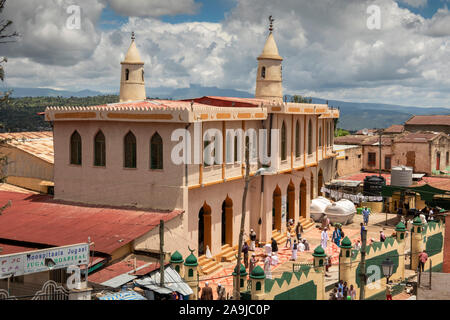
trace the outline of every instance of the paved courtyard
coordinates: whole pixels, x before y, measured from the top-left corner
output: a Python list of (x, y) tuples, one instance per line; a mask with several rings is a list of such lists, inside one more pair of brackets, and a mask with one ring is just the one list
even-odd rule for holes
[[(284, 271), (292, 271), (293, 267), (293, 263), (312, 263), (313, 259), (312, 254), (315, 248), (320, 245), (321, 231), (316, 223), (316, 227), (311, 228), (302, 234), (302, 238), (306, 238), (310, 244), (310, 251), (298, 252), (297, 258), (296, 262), (290, 261), (292, 252), (290, 248), (285, 248), (285, 244), (279, 244), (279, 250), (278, 255), (279, 259), (279, 263), (271, 268), (273, 278), (280, 277)], [(396, 214), (387, 214), (387, 226), (386, 223), (386, 213), (374, 213), (370, 216), (367, 235), (369, 245), (371, 239), (378, 242), (380, 230), (384, 230), (385, 236), (389, 236), (395, 231), (395, 226), (398, 222)], [(205, 281), (209, 281), (209, 286), (213, 287), (214, 299), (217, 299), (216, 288), (220, 282), (225, 288), (228, 295), (232, 296), (233, 286), (233, 282), (232, 273), (235, 267), (235, 263), (225, 263), (222, 268), (212, 274), (200, 277), (200, 288), (204, 287)], [(329, 270), (326, 280), (327, 285), (336, 281), (338, 277), (339, 248), (329, 240), (326, 250), (327, 255), (332, 256), (332, 266)], [(361, 215), (356, 214), (353, 223), (342, 227), (345, 235), (349, 237), (354, 244), (360, 238), (360, 224), (363, 220)], [(256, 253), (258, 261), (257, 265), (263, 268), (264, 262), (264, 248), (257, 248)], [(406, 241), (406, 248), (409, 250), (410, 243), (408, 233)], [(334, 229), (328, 231), (329, 238), (330, 240)]]

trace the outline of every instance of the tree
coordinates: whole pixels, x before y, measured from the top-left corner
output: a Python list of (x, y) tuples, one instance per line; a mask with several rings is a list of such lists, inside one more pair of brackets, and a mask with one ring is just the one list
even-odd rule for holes
[(312, 103), (312, 98), (302, 97), (304, 96), (298, 95), (293, 95), (295, 96), (291, 96), (291, 102), (296, 103)]
[[(12, 31), (10, 30), (13, 23), (11, 20), (0, 18), (0, 45), (3, 45), (7, 43), (14, 42), (15, 40), (19, 35), (16, 31)], [(7, 57), (0, 57), (0, 79), (3, 83), (5, 76), (4, 65), (7, 61)], [(0, 101), (7, 100), (11, 92), (9, 91), (7, 92), (0, 92)], [(0, 15), (5, 8), (6, 0), (0, 0)]]

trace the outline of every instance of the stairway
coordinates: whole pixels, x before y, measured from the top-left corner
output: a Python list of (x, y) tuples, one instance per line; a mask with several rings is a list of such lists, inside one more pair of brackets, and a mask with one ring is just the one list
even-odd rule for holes
[(315, 226), (315, 224), (314, 220), (310, 218), (309, 220), (303, 217), (302, 216), (299, 220), (299, 221), (302, 226), (304, 231), (306, 231), (310, 228), (314, 226)]
[[(274, 238), (279, 246), (281, 245), (285, 245), (287, 239), (286, 235), (281, 233), (280, 231), (276, 230), (272, 230), (272, 238)], [(267, 242), (270, 244), (271, 242), (272, 241)]]
[(216, 260), (223, 262), (234, 262), (237, 260), (236, 257), (238, 253), (237, 246), (233, 247), (232, 247), (228, 244), (224, 245), (223, 245), (221, 249), (222, 249), (220, 253), (216, 256)]
[(222, 266), (219, 262), (213, 259), (209, 259), (204, 255), (203, 255), (199, 257), (198, 261), (200, 268), (200, 274), (205, 275), (211, 274), (221, 268)]

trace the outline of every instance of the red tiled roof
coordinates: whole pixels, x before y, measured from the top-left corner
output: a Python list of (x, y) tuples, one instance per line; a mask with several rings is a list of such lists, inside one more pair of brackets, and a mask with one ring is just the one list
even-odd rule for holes
[[(88, 281), (96, 283), (102, 283), (114, 278), (120, 275), (128, 273), (132, 275), (144, 275), (160, 267), (154, 263), (134, 273), (134, 262), (131, 258), (130, 260), (125, 260), (115, 263), (104, 268), (98, 271), (89, 276)], [(142, 261), (138, 259), (136, 261), (136, 267), (138, 268), (148, 264), (148, 262)]]
[(101, 206), (93, 206), (69, 203), (55, 200), (50, 196), (27, 194), (11, 192), (0, 192), (0, 204), (12, 199), (12, 205), (4, 211), (0, 219), (0, 238), (12, 240), (56, 246), (61, 246), (86, 242), (89, 236), (95, 244), (94, 251), (109, 254), (158, 226), (160, 220), (168, 221), (184, 212), (183, 210), (174, 210), (170, 212), (141, 210), (134, 208), (116, 208)]
[(404, 126), (402, 125), (391, 125), (391, 126), (385, 129), (384, 128), (384, 133), (402, 133), (404, 130)]
[(450, 115), (417, 115), (410, 118), (407, 122), (406, 120), (405, 125), (439, 125), (450, 126)]
[[(379, 145), (379, 136), (371, 136), (373, 137), (369, 137), (362, 142), (361, 144), (364, 145)], [(392, 138), (388, 137), (384, 137), (382, 136), (381, 142), (382, 146), (387, 146), (392, 145)]]
[(367, 133), (376, 133), (377, 131), (377, 129), (362, 129), (360, 130), (359, 130), (355, 133), (358, 135), (364, 135), (363, 131), (367, 130)]

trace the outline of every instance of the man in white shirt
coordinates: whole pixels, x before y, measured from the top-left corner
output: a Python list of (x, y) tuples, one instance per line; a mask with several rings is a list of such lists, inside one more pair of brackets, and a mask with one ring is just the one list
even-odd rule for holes
[(321, 245), (324, 250), (326, 250), (328, 238), (327, 228), (324, 228), (321, 234)]

